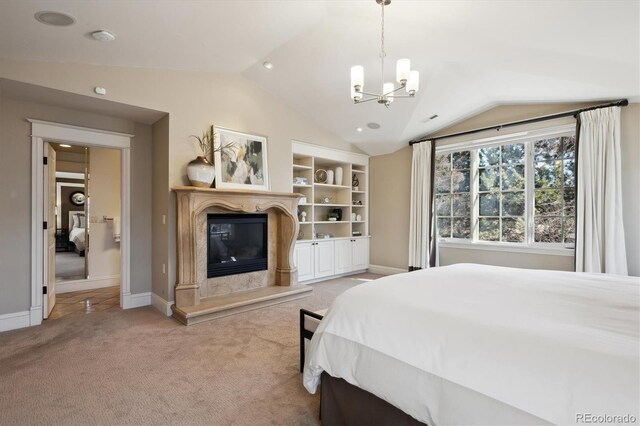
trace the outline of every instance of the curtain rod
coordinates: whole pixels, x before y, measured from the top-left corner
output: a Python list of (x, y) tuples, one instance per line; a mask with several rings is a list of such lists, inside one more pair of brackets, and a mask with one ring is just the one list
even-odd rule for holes
[(619, 106), (623, 107), (628, 105), (628, 99), (622, 99), (604, 104), (592, 106), (565, 112), (542, 116), (524, 120), (511, 122), (507, 123), (480, 128), (439, 136), (423, 138), (409, 142), (409, 146), (426, 141), (433, 141), (460, 136), (477, 133), (490, 130), (495, 130), (499, 131), (504, 128), (512, 127), (522, 125), (562, 118), (570, 116), (576, 116), (581, 113), (587, 111), (615, 106)]

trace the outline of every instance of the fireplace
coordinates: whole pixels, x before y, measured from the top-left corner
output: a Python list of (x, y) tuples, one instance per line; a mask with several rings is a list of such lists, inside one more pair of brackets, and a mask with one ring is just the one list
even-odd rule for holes
[(268, 270), (268, 214), (207, 214), (207, 277), (211, 278), (264, 270)]

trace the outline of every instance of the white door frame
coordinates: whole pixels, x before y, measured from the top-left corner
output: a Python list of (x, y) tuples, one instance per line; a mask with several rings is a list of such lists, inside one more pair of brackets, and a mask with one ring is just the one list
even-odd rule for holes
[(121, 308), (126, 309), (133, 307), (131, 302), (130, 275), (130, 180), (131, 168), (130, 157), (131, 139), (134, 135), (75, 126), (33, 119), (27, 119), (31, 124), (32, 156), (32, 219), (31, 242), (32, 251), (31, 256), (31, 294), (30, 325), (37, 325), (42, 323), (43, 315), (43, 288), (45, 284), (45, 260), (45, 236), (46, 230), (43, 229), (44, 215), (44, 169), (43, 165), (44, 151), (44, 141), (77, 144), (89, 146), (119, 149), (121, 153), (121, 240), (120, 244), (121, 256), (120, 281), (121, 290), (120, 303)]

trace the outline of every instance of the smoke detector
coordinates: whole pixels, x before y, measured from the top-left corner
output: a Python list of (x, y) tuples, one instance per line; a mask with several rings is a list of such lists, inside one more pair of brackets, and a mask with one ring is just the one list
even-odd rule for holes
[(114, 35), (108, 31), (104, 30), (99, 30), (91, 33), (91, 36), (96, 40), (103, 42), (109, 42), (115, 40), (115, 35)]

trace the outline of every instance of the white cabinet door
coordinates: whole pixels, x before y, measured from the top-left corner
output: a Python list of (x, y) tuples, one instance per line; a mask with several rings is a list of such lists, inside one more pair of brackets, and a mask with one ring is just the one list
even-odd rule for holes
[(340, 274), (347, 273), (353, 270), (352, 267), (352, 248), (353, 244), (352, 239), (345, 239), (341, 240), (335, 240), (335, 274)]
[(314, 278), (314, 247), (311, 242), (299, 242), (295, 244), (294, 255), (294, 264), (298, 270), (298, 281), (301, 282), (309, 280)]
[(315, 274), (314, 273), (315, 278), (319, 278), (334, 275), (334, 241), (319, 241), (313, 243), (315, 248), (315, 256), (314, 260)]
[(351, 244), (353, 248), (352, 255), (352, 270), (357, 271), (361, 270), (368, 269), (369, 265), (369, 238), (355, 238)]

